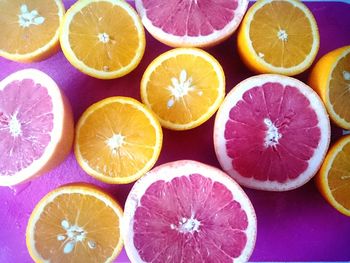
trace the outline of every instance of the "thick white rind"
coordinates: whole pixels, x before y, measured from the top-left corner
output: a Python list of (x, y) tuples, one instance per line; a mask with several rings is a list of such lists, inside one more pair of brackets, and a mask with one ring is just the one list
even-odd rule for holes
[(256, 217), (254, 209), (248, 197), (239, 185), (226, 174), (222, 171), (216, 168), (195, 161), (185, 160), (172, 162), (161, 165), (153, 169), (135, 183), (127, 198), (124, 209), (124, 216), (121, 229), (126, 251), (128, 256), (132, 262), (144, 262), (140, 257), (134, 245), (133, 240), (134, 235), (133, 226), (133, 220), (135, 212), (140, 203), (140, 200), (150, 185), (157, 181), (163, 180), (167, 182), (179, 176), (188, 176), (191, 174), (200, 174), (205, 177), (209, 178), (215, 182), (219, 182), (226, 186), (232, 193), (234, 200), (239, 202), (243, 210), (247, 213), (248, 223), (248, 227), (245, 232), (247, 236), (247, 243), (240, 257), (235, 259), (234, 262), (247, 262), (254, 248), (256, 239), (257, 225)]
[[(329, 146), (331, 129), (330, 131), (330, 122), (325, 108), (321, 100), (316, 93), (309, 86), (298, 80), (290, 77), (272, 74), (265, 74), (263, 75), (253, 76), (241, 82), (228, 93), (217, 113), (214, 126), (214, 145), (217, 158), (224, 171), (231, 175), (239, 184), (254, 189), (272, 191), (285, 191), (297, 188), (308, 182), (316, 173), (319, 169), (326, 154)], [(289, 85), (298, 88), (301, 93), (309, 99), (311, 107), (315, 110), (319, 123), (319, 127), (321, 130), (321, 136), (318, 148), (315, 152), (314, 156), (308, 161), (309, 167), (295, 179), (282, 183), (271, 181), (260, 181), (253, 178), (246, 178), (239, 174), (232, 166), (232, 159), (227, 155), (226, 144), (226, 140), (224, 136), (226, 122), (229, 120), (229, 112), (237, 103), (242, 97), (245, 92), (250, 89), (257, 86), (261, 86), (268, 82), (275, 82), (280, 83), (283, 85)]]

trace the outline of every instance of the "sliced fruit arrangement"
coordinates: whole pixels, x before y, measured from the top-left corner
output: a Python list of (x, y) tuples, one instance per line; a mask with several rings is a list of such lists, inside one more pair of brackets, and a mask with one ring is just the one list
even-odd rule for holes
[(299, 0), (287, 0), (283, 1), (271, 0), (259, 0), (250, 8), (245, 16), (238, 34), (238, 51), (244, 63), (252, 70), (259, 73), (275, 73), (287, 75), (295, 75), (303, 72), (311, 66), (317, 54), (319, 47), (319, 34), (317, 24), (310, 10)]
[(123, 184), (135, 181), (153, 167), (159, 156), (162, 144), (162, 129), (155, 115), (145, 106), (136, 100), (128, 97), (110, 97), (94, 104), (85, 111), (79, 120), (76, 129), (75, 154), (78, 162), (83, 169), (89, 174), (97, 179), (107, 183)]
[(331, 147), (319, 172), (316, 176), (316, 183), (321, 193), (324, 197), (332, 206), (345, 215), (350, 216), (350, 135), (342, 137)]
[(221, 42), (233, 34), (239, 25), (246, 11), (248, 4), (248, 0), (227, 0), (213, 1), (199, 0), (191, 1), (159, 0), (135, 0), (136, 7), (141, 17), (143, 24), (150, 34), (161, 42), (174, 47), (205, 47), (212, 46)]
[(309, 82), (310, 86), (319, 94), (324, 103), (332, 121), (339, 126), (344, 129), (350, 130), (350, 93), (348, 92), (350, 87), (350, 46), (344, 46), (328, 53), (321, 58), (316, 64), (311, 72)]
[(248, 260), (254, 248), (257, 228), (255, 212), (249, 199), (237, 183), (219, 169), (198, 162), (183, 160), (164, 164), (155, 168), (137, 181), (131, 190), (126, 201), (122, 226), (122, 233), (127, 254), (132, 262), (191, 262), (195, 263), (204, 262), (244, 262)]
[(134, 9), (126, 2), (122, 0), (79, 0), (69, 9), (64, 17), (61, 28), (60, 41), (63, 52), (72, 65), (84, 73), (96, 78), (109, 79), (120, 77), (125, 75), (132, 71), (139, 63), (144, 53), (145, 45), (145, 33), (140, 18)]
[(310, 87), (296, 79), (280, 75), (266, 74), (248, 78), (234, 87), (226, 97), (217, 114), (214, 127), (214, 144), (217, 157), (223, 169), (241, 184), (249, 188), (274, 191), (284, 191), (296, 188), (304, 184), (312, 178), (321, 166), (328, 148), (330, 139), (330, 124), (326, 110), (320, 98)]
[(9, 0), (7, 1), (0, 1), (0, 56), (14, 61), (29, 62), (41, 60), (46, 58), (58, 51), (59, 47), (59, 29), (65, 10), (61, 0), (28, 0), (24, 1), (20, 0)]
[(200, 125), (209, 119), (217, 110), (225, 95), (225, 76), (222, 68), (218, 61), (208, 53), (202, 50), (193, 48), (177, 48), (164, 53), (159, 56), (149, 65), (144, 74), (141, 81), (141, 97), (143, 102), (157, 115), (160, 122), (163, 127), (175, 130), (186, 130), (191, 129)]
[(27, 69), (13, 73), (0, 82), (0, 182), (0, 186), (9, 186), (21, 183), (50, 170), (63, 161), (70, 152), (72, 146), (74, 131), (73, 117), (69, 103), (53, 79), (41, 71), (33, 69)]
[(26, 232), (26, 239), (27, 247), (31, 256), (35, 262), (102, 262), (112, 262), (119, 254), (122, 248), (123, 244), (120, 232), (120, 223), (122, 219), (123, 213), (122, 209), (116, 201), (104, 192), (94, 186), (85, 184), (76, 184), (61, 187), (50, 192), (36, 205), (29, 219)]

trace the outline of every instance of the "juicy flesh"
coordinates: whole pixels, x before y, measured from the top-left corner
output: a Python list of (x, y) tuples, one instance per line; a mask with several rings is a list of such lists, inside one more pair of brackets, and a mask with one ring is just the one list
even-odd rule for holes
[(167, 33), (179, 36), (205, 36), (222, 29), (234, 18), (236, 9), (237, 9), (239, 0), (221, 0), (217, 1), (205, 0), (191, 0), (179, 1), (157, 0), (144, 0), (142, 1), (147, 13), (147, 17), (151, 20), (153, 25), (160, 28)]
[(249, 36), (256, 54), (268, 63), (276, 67), (283, 67), (287, 68), (298, 65), (304, 61), (311, 51), (314, 38), (312, 34), (311, 24), (309, 20), (300, 9), (285, 1), (274, 1), (265, 5), (259, 10), (255, 14), (250, 26)]
[(131, 16), (122, 8), (110, 2), (99, 2), (91, 3), (80, 11), (76, 13), (69, 27), (69, 41), (72, 49), (78, 59), (88, 66), (97, 70), (104, 71), (116, 71), (130, 64), (135, 55), (139, 45), (140, 40), (138, 35), (138, 31)]
[(0, 93), (0, 162), (0, 175), (5, 176), (9, 176), (13, 175), (32, 164), (33, 162), (41, 157), (51, 140), (51, 133), (53, 129), (53, 121), (54, 117), (52, 112), (53, 108), (52, 101), (46, 89), (32, 80), (28, 79), (18, 80), (9, 83)]
[(240, 255), (247, 242), (246, 231), (248, 224), (247, 215), (230, 191), (223, 184), (214, 181), (199, 174), (192, 174), (188, 176), (180, 176), (167, 182), (161, 180), (154, 183), (148, 188), (142, 197), (135, 213), (133, 226), (134, 234), (133, 240), (136, 248), (142, 260), (149, 262), (166, 262), (170, 258), (175, 262), (231, 262)]
[(242, 99), (231, 109), (225, 129), (226, 148), (228, 156), (232, 159), (232, 164), (235, 170), (239, 172), (243, 177), (252, 178), (263, 181), (269, 180), (282, 183), (296, 178), (307, 169), (308, 163), (320, 141), (321, 134), (316, 113), (310, 106), (310, 102), (297, 88), (290, 86), (284, 86), (278, 83), (267, 83), (261, 86), (254, 87), (244, 93)]
[[(58, 8), (55, 2), (51, 0), (28, 0), (24, 1), (12, 0), (10, 1), (0, 1), (0, 50), (3, 50), (12, 53), (24, 54), (32, 52), (45, 45), (54, 37), (59, 26)], [(30, 18), (36, 18), (36, 20), (26, 20), (29, 21), (33, 21), (33, 23), (29, 23), (29, 26), (23, 26), (23, 21)], [(28, 14), (23, 17), (27, 19), (20, 20), (19, 15)]]

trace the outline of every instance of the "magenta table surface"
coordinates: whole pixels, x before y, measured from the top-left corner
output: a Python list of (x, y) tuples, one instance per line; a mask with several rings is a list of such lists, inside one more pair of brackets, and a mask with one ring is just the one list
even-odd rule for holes
[[(250, 260), (255, 261), (350, 261), (350, 218), (339, 213), (326, 203), (317, 191), (313, 180), (300, 188), (289, 192), (275, 193), (245, 189), (256, 210), (258, 222), (258, 232), (256, 246)], [(25, 245), (25, 230), (28, 218), (36, 203), (49, 191), (66, 183), (82, 181), (92, 183), (101, 186), (123, 204), (132, 185), (108, 185), (99, 182), (87, 175), (78, 165), (72, 152), (67, 159), (57, 168), (26, 185), (12, 188), (0, 186), (0, 263), (15, 262), (32, 262)], [(0, 58), (0, 80), (20, 69), (33, 67), (42, 70), (52, 77), (66, 94), (72, 105), (75, 121), (89, 105), (104, 98), (117, 95), (128, 96), (140, 99), (139, 84), (143, 73), (149, 63), (158, 55), (170, 48), (154, 40), (151, 36), (147, 35), (147, 46), (143, 60), (136, 70), (124, 77), (114, 80), (99, 80), (84, 75), (71, 66), (61, 52), (43, 62), (28, 64), (15, 63)], [(214, 151), (212, 137), (214, 117), (200, 127), (189, 131), (179, 132), (164, 130), (164, 145), (157, 164), (182, 159), (192, 159), (219, 167)], [(350, 5), (345, 3), (320, 1), (307, 4), (313, 13), (319, 25), (321, 44), (317, 59), (324, 54), (336, 48), (350, 44)], [(237, 54), (236, 45), (236, 35), (218, 46), (207, 50), (219, 60), (225, 71), (227, 82), (226, 91), (230, 90), (240, 81), (252, 75), (243, 65)], [(124, 249), (115, 262), (129, 262)], [(333, 139), (341, 134), (340, 130), (333, 127)], [(306, 82), (309, 71), (297, 77)], [(68, 0), (64, 2), (66, 9), (75, 1)]]

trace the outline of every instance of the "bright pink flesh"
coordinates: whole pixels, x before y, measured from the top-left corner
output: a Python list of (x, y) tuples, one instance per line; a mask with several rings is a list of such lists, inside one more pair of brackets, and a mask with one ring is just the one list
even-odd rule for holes
[(214, 31), (223, 29), (233, 18), (238, 5), (238, 0), (156, 0), (142, 0), (144, 8), (146, 9), (147, 17), (151, 20), (153, 25), (160, 28), (167, 33), (178, 36), (182, 36), (186, 35), (191, 36), (205, 36), (210, 34)]
[(0, 92), (0, 175), (5, 176), (12, 175), (21, 170), (27, 167), (35, 160), (41, 157), (45, 150), (51, 139), (50, 134), (53, 128), (52, 100), (45, 88), (29, 79), (25, 79), (20, 81), (17, 80), (10, 83)]
[[(222, 184), (214, 181), (199, 174), (194, 174), (187, 176), (182, 176), (175, 178), (168, 182), (162, 181), (157, 181), (150, 186), (142, 197), (140, 204), (137, 208), (134, 217), (134, 243), (142, 260), (149, 262), (169, 262), (169, 256), (172, 262), (189, 262), (193, 263), (212, 262), (231, 262), (240, 255), (247, 242), (247, 237), (244, 231), (248, 225), (247, 216), (238, 202), (234, 200), (231, 192)], [(192, 218), (200, 222), (196, 229), (195, 223), (190, 224)], [(186, 224), (188, 228), (184, 230)]]
[[(242, 99), (231, 110), (225, 128), (226, 147), (228, 156), (232, 158), (232, 163), (235, 170), (245, 177), (252, 177), (258, 180), (266, 181), (264, 180), (276, 181), (281, 183), (285, 182), (289, 179), (294, 179), (307, 169), (308, 165), (308, 161), (314, 154), (315, 149), (320, 142), (321, 134), (316, 113), (310, 106), (309, 100), (295, 87), (288, 86), (284, 86), (278, 83), (267, 83), (260, 87), (255, 87), (245, 92)], [(277, 133), (273, 132), (268, 135), (269, 126), (272, 130), (276, 128)], [(270, 119), (273, 126), (268, 124)]]

